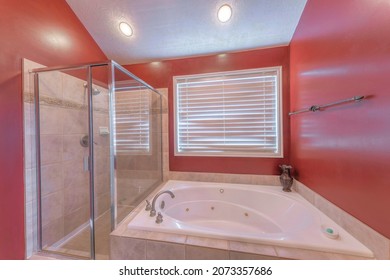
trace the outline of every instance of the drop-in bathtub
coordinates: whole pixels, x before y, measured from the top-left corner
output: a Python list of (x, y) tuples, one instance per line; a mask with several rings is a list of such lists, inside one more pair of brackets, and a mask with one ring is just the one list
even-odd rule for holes
[(272, 186), (180, 181), (167, 181), (159, 191), (170, 190), (176, 195), (173, 199), (166, 192), (156, 200), (156, 211), (162, 213), (163, 223), (156, 223), (156, 216), (150, 218), (149, 211), (141, 210), (130, 222), (127, 227), (133, 229), (181, 234), (222, 239), (312, 250), (352, 255), (371, 259), (374, 255), (371, 251), (302, 197), (296, 192), (287, 193), (282, 191), (282, 187)]

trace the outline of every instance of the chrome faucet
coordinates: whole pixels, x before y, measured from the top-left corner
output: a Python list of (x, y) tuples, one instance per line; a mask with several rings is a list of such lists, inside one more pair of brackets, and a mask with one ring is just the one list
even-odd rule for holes
[(171, 198), (173, 199), (175, 196), (171, 191), (167, 190), (166, 191), (162, 191), (156, 194), (154, 198), (153, 197), (152, 206), (150, 212), (150, 216), (153, 217), (157, 214), (156, 213), (155, 204), (158, 197), (163, 194), (166, 193), (170, 194)]

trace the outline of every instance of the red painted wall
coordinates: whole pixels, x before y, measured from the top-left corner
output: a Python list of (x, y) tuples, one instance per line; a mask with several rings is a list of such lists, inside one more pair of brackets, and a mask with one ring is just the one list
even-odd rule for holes
[(390, 237), (390, 174), (388, 169), (390, 165), (390, 9), (390, 1), (357, 0), (309, 0), (303, 14), (290, 46), (291, 84), (291, 110), (309, 107), (314, 104), (322, 104), (357, 95), (366, 95), (370, 97), (360, 103), (334, 107), (323, 112), (301, 114), (291, 117), (291, 140), (292, 162), (298, 174), (299, 180), (332, 202), (386, 236)]
[(24, 219), (23, 140), (23, 108), (21, 67), (23, 57), (48, 66), (74, 64), (108, 59), (106, 57), (80, 22), (65, 1), (59, 0), (36, 0), (32, 1), (18, 0), (0, 0), (0, 33), (1, 37), (0, 52), (0, 170), (0, 259), (24, 259), (25, 254), (24, 233)]
[[(156, 88), (168, 88), (169, 120), (170, 162), (170, 170), (175, 171), (209, 172), (224, 173), (251, 174), (279, 174), (278, 164), (289, 162), (289, 121), (287, 115), (289, 107), (289, 47), (276, 47), (278, 48), (262, 49), (258, 50), (207, 56), (170, 60), (159, 62), (124, 66), (130, 71), (151, 85)], [(174, 114), (172, 108), (174, 107), (173, 100), (173, 76), (245, 69), (276, 66), (283, 66), (283, 98), (284, 120), (283, 124), (284, 140), (284, 159), (258, 158), (239, 158), (217, 157), (200, 157), (174, 156)]]

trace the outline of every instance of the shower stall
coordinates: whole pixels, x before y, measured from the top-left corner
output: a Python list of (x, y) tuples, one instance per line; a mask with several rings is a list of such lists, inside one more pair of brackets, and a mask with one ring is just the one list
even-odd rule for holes
[(107, 259), (109, 252), (109, 234), (123, 218), (127, 216), (149, 193), (162, 183), (162, 175), (161, 94), (114, 61), (105, 62), (63, 67), (46, 67), (31, 70), (33, 90), (30, 97), (34, 127), (33, 147), (35, 151), (33, 157), (36, 198), (34, 203), (36, 210), (36, 249), (40, 251), (63, 254), (77, 258), (96, 259)]

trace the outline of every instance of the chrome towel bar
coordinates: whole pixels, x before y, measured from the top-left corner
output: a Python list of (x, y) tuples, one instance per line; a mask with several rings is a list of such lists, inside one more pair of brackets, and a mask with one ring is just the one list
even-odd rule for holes
[(314, 105), (306, 109), (304, 109), (292, 112), (289, 113), (290, 116), (293, 115), (306, 112), (314, 112), (319, 111), (324, 108), (345, 103), (355, 101), (353, 102), (358, 102), (364, 99), (366, 97), (364, 96), (354, 96), (354, 97), (330, 103), (323, 105)]

